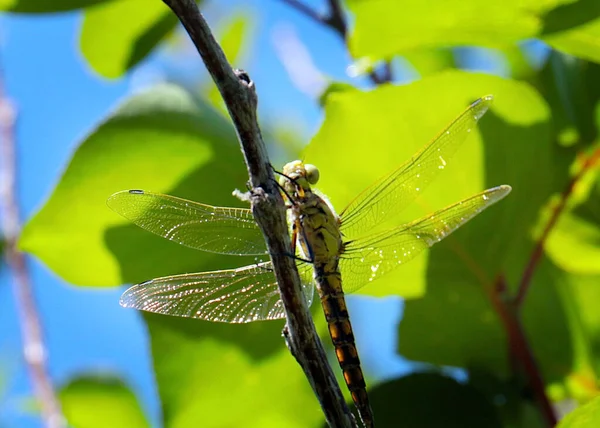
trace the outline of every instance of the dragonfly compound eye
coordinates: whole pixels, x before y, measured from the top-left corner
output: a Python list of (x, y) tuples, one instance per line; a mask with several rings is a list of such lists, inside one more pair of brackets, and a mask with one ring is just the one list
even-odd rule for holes
[(317, 167), (311, 164), (305, 164), (306, 178), (308, 182), (312, 185), (315, 185), (318, 181), (320, 177), (320, 175), (319, 171)]

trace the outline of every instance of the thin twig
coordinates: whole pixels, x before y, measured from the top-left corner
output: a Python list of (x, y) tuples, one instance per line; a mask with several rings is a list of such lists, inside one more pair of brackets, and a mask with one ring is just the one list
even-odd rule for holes
[(286, 3), (295, 9), (313, 20), (321, 23), (326, 24), (327, 17), (321, 15), (301, 1), (299, 0), (282, 0)]
[(182, 23), (196, 47), (224, 100), (235, 126), (247, 164), (250, 179), (252, 208), (255, 218), (265, 237), (287, 317), (286, 336), (290, 350), (303, 369), (319, 400), (327, 421), (331, 427), (354, 427), (354, 421), (327, 360), (325, 352), (319, 339), (310, 313), (306, 304), (295, 263), (291, 256), (291, 244), (285, 216), (285, 206), (275, 181), (256, 117), (257, 98), (254, 84), (245, 72), (232, 69), (202, 16), (194, 0), (163, 0), (173, 11)]
[(536, 243), (522, 276), (514, 300), (514, 304), (517, 308), (521, 307), (531, 284), (532, 277), (543, 253), (544, 246), (548, 236), (558, 220), (566, 205), (576, 185), (589, 169), (590, 169), (600, 161), (600, 149), (598, 149), (585, 159), (584, 163), (578, 172), (569, 182), (562, 193), (558, 204), (555, 206), (549, 219)]
[(46, 364), (46, 350), (43, 337), (41, 324), (34, 299), (29, 272), (24, 254), (17, 249), (17, 242), (20, 232), (20, 215), (17, 194), (17, 168), (15, 135), (14, 128), (16, 120), (16, 109), (4, 92), (3, 82), (0, 78), (0, 196), (0, 204), (3, 208), (2, 223), (2, 230), (5, 241), (5, 256), (13, 277), (13, 287), (20, 323), (23, 345), (23, 353), (35, 394), (41, 406), (41, 412), (46, 428), (61, 428), (66, 426), (59, 403), (51, 383)]
[(311, 19), (326, 26), (334, 31), (346, 42), (347, 32), (347, 26), (342, 7), (338, 0), (328, 0), (329, 6), (329, 12), (326, 14), (320, 14), (300, 0), (282, 0), (282, 1), (306, 16)]
[(507, 336), (511, 360), (511, 362), (517, 362), (521, 367), (527, 378), (528, 385), (532, 392), (541, 414), (548, 428), (553, 428), (557, 422), (557, 418), (551, 403), (545, 391), (545, 384), (538, 366), (523, 329), (518, 313), (518, 309), (508, 297), (507, 291), (508, 289), (504, 276), (499, 276), (496, 281), (494, 290), (490, 290), (490, 299), (504, 326)]
[(336, 30), (345, 42), (347, 39), (347, 25), (345, 17), (343, 8), (339, 0), (328, 0), (329, 6), (329, 15), (326, 21), (330, 27)]
[[(348, 41), (348, 26), (343, 7), (340, 0), (328, 0), (329, 10), (326, 15), (321, 15), (311, 8), (299, 0), (282, 0), (282, 1), (303, 14), (317, 22), (322, 24), (336, 32), (346, 45)], [(378, 85), (393, 81), (393, 76), (390, 61), (385, 61), (383, 71), (380, 75), (376, 70), (369, 71), (369, 77), (374, 84)]]
[(582, 166), (576, 175), (570, 180), (562, 193), (559, 201), (553, 209), (551, 215), (535, 245), (524, 271), (516, 293), (513, 298), (509, 298), (504, 276), (500, 276), (496, 282), (496, 289), (492, 291), (490, 298), (507, 332), (511, 361), (519, 364), (527, 377), (529, 386), (532, 391), (541, 413), (548, 427), (554, 427), (558, 421), (551, 403), (545, 391), (545, 385), (540, 371), (526, 337), (520, 320), (519, 313), (531, 284), (531, 280), (543, 253), (544, 246), (548, 236), (556, 224), (568, 201), (576, 185), (590, 168), (596, 165), (600, 159), (600, 149), (598, 149), (585, 159)]

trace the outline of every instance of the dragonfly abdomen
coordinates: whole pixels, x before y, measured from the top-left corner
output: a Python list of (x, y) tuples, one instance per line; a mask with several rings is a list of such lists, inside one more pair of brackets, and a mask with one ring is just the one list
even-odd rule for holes
[(356, 407), (366, 427), (373, 427), (373, 416), (366, 390), (366, 385), (359, 358), (342, 288), (340, 271), (327, 272), (326, 265), (319, 266), (315, 265), (315, 279), (318, 285), (321, 302), (336, 355), (346, 383)]

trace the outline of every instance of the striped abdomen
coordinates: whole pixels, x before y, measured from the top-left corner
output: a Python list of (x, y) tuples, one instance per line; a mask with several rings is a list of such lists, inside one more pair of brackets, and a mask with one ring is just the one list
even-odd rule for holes
[(346, 305), (339, 271), (327, 271), (326, 265), (315, 265), (315, 278), (317, 282), (321, 301), (330, 334), (338, 361), (342, 370), (344, 378), (353, 400), (362, 420), (366, 427), (373, 427), (373, 416), (366, 390), (366, 386), (364, 378)]

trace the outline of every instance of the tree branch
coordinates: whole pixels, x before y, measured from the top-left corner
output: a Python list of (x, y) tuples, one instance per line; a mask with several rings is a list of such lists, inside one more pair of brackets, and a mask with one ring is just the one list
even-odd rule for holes
[(256, 220), (264, 235), (272, 261), (287, 319), (285, 335), (290, 350), (303, 369), (319, 400), (327, 421), (331, 427), (349, 427), (356, 425), (347, 406), (331, 369), (327, 362), (326, 355), (318, 336), (310, 313), (306, 304), (295, 263), (291, 255), (291, 246), (285, 214), (285, 205), (276, 184), (256, 117), (257, 98), (254, 84), (245, 72), (232, 69), (193, 0), (163, 0), (173, 11), (182, 23), (196, 47), (224, 100), (237, 132), (245, 158), (252, 188), (251, 193), (252, 210)]
[(532, 277), (543, 253), (545, 243), (548, 236), (558, 220), (565, 207), (567, 202), (573, 191), (575, 186), (584, 175), (589, 170), (600, 161), (600, 149), (596, 149), (592, 154), (587, 157), (578, 173), (570, 180), (561, 195), (560, 200), (553, 210), (550, 218), (545, 226), (543, 231), (538, 239), (527, 264), (524, 271), (514, 299), (514, 304), (517, 308), (521, 307), (531, 284)]
[[(345, 15), (340, 0), (328, 0), (329, 7), (329, 11), (326, 16), (321, 15), (305, 4), (300, 0), (282, 0), (282, 1), (311, 19), (328, 27), (336, 32), (347, 46), (348, 27)], [(369, 77), (373, 83), (377, 85), (393, 81), (393, 76), (390, 61), (385, 61), (381, 75), (376, 69), (369, 72)]]
[(14, 128), (16, 120), (16, 109), (4, 92), (3, 82), (0, 78), (0, 174), (0, 205), (3, 206), (2, 229), (5, 240), (5, 256), (13, 277), (13, 287), (20, 323), (23, 346), (23, 354), (35, 395), (41, 406), (41, 411), (45, 426), (49, 428), (61, 428), (66, 427), (66, 423), (61, 412), (60, 404), (54, 392), (46, 366), (46, 350), (43, 338), (41, 322), (37, 310), (33, 293), (29, 272), (24, 254), (17, 249), (17, 241), (20, 234), (20, 217), (16, 183), (17, 171), (16, 148)]

